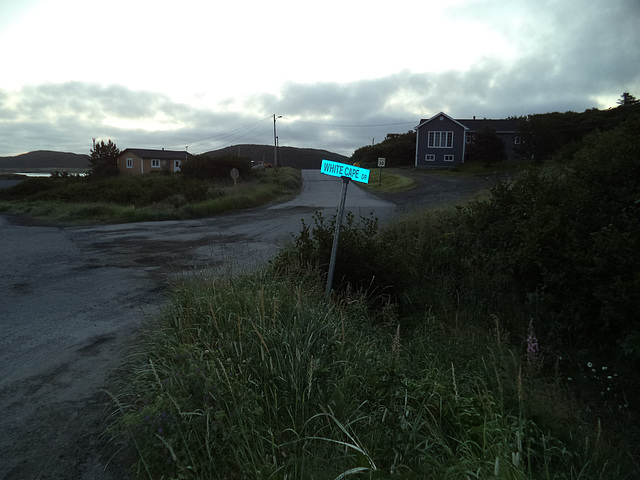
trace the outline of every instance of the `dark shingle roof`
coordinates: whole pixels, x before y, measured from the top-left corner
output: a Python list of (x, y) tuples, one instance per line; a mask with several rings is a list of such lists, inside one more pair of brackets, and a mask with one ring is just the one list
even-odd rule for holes
[(179, 151), (147, 149), (127, 148), (121, 152), (121, 155), (126, 152), (130, 152), (144, 159), (175, 160), (179, 159), (184, 160), (189, 158), (193, 158), (193, 155), (185, 151)]
[(458, 119), (456, 120), (473, 131), (477, 131), (488, 128), (497, 132), (516, 132), (518, 129), (518, 119)]
[[(497, 132), (516, 132), (518, 129), (518, 119), (452, 119), (466, 127), (471, 131), (478, 131), (484, 128), (489, 128)], [(441, 113), (429, 119), (421, 119), (418, 125), (422, 125), (425, 122), (432, 120), (443, 113)]]

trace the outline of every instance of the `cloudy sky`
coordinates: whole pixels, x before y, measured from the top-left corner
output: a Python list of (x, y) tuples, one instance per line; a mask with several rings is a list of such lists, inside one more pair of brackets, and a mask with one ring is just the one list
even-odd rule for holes
[(640, 0), (401, 0), (393, 3), (358, 0), (325, 0), (319, 3), (296, 0), (109, 0), (0, 0), (0, 157), (45, 149), (89, 154), (93, 138), (113, 141), (120, 147), (183, 149), (198, 153), (243, 143), (274, 144), (274, 114), (281, 116), (276, 123), (280, 145), (320, 148), (348, 155), (361, 146), (381, 141), (387, 133), (403, 133), (415, 127), (419, 120), (444, 111), (456, 118), (493, 118), (549, 112), (613, 107), (625, 90), (640, 98)]

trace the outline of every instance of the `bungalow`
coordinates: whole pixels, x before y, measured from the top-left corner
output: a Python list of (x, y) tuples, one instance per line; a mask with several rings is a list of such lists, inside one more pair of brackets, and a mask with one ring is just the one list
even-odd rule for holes
[(177, 151), (145, 149), (127, 148), (120, 153), (117, 159), (117, 165), (121, 175), (138, 175), (158, 171), (178, 172), (183, 161), (194, 157), (186, 151)]
[(507, 158), (518, 158), (518, 148), (521, 138), (518, 133), (518, 119), (489, 120), (485, 119), (453, 119), (445, 113), (441, 112), (429, 119), (422, 119), (416, 128), (416, 150), (415, 167), (449, 167), (463, 164), (468, 156), (467, 147), (472, 142), (474, 134), (479, 131), (488, 128), (494, 131), (504, 141)]

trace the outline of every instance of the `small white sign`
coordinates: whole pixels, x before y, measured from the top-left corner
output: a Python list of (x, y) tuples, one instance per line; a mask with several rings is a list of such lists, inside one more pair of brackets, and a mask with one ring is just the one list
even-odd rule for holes
[(381, 157), (379, 158), (378, 159), (378, 167), (385, 167), (386, 159)]

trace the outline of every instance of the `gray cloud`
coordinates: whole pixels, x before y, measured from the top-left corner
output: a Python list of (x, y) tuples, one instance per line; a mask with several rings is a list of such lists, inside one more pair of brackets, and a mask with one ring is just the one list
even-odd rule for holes
[[(492, 118), (526, 114), (608, 107), (625, 91), (640, 96), (640, 35), (636, 27), (640, 16), (640, 4), (635, 0), (612, 2), (559, 2), (512, 5), (517, 22), (509, 25), (503, 18), (504, 1), (488, 0), (474, 3), (452, 14), (496, 25), (517, 51), (512, 60), (506, 61), (486, 56), (467, 69), (433, 73), (405, 70), (381, 77), (349, 82), (285, 83), (280, 90), (253, 95), (242, 100), (231, 98), (222, 111), (207, 110), (174, 101), (166, 94), (130, 89), (124, 86), (75, 82), (26, 86), (16, 92), (0, 91), (0, 155), (10, 155), (38, 149), (49, 149), (88, 153), (93, 137), (114, 140), (119, 147), (184, 148), (196, 153), (239, 143), (272, 143), (273, 139), (273, 113), (284, 116), (277, 124), (279, 144), (326, 149), (349, 155), (361, 146), (382, 140), (387, 133), (403, 133), (415, 126), (420, 118), (430, 117), (442, 110), (458, 118), (474, 116)], [(143, 121), (160, 117), (175, 126), (158, 131), (143, 130)], [(107, 126), (106, 119), (124, 120), (128, 128)], [(239, 103), (243, 106), (240, 112), (229, 111)], [(603, 98), (608, 99), (608, 104), (597, 103)]]

